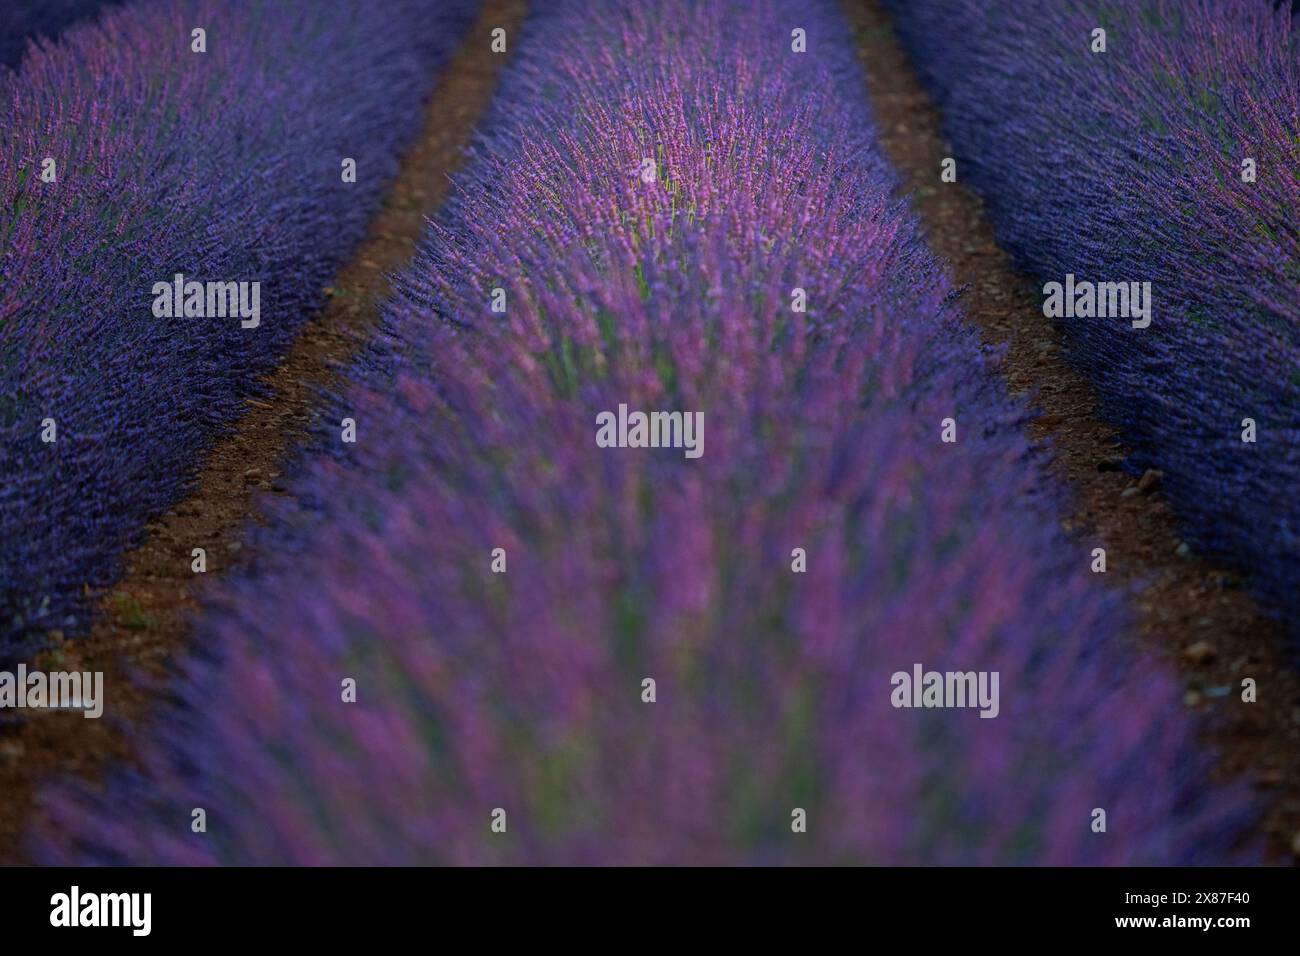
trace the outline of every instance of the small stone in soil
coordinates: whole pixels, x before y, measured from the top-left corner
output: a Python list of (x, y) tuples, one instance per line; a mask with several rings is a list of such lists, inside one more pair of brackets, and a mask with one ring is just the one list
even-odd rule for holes
[(1192, 663), (1198, 665), (1206, 663), (1213, 659), (1216, 655), (1216, 650), (1214, 646), (1208, 642), (1204, 641), (1199, 641), (1187, 647), (1184, 652), (1184, 657)]

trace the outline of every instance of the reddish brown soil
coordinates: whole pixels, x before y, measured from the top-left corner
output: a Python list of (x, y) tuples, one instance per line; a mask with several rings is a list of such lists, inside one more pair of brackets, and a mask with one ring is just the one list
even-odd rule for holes
[[(1064, 526), (1106, 548), (1109, 583), (1125, 586), (1146, 583), (1134, 600), (1140, 615), (1135, 640), (1165, 656), (1186, 684), (1184, 706), (1207, 713), (1206, 744), (1220, 754), (1218, 774), (1224, 779), (1246, 779), (1258, 789), (1267, 806), (1262, 821), (1273, 862), (1285, 862), (1300, 854), (1300, 679), (1282, 663), (1280, 630), (1262, 617), (1236, 577), (1193, 555), (1180, 556), (1177, 526), (1161, 496), (1155, 474), (1139, 482), (1111, 466), (1126, 455), (1115, 430), (1095, 418), (1096, 398), (1087, 382), (1062, 361), (1060, 335), (1026, 294), (1036, 284), (1016, 270), (997, 242), (977, 195), (959, 183), (940, 182), (940, 161), (954, 154), (941, 133), (939, 113), (924, 91), (878, 0), (846, 0), (846, 10), (859, 36), (860, 55), (868, 73), (869, 90), (884, 149), (900, 173), (933, 251), (948, 261), (956, 286), (970, 285), (962, 306), (990, 343), (1008, 348), (1001, 370), (1014, 393), (1028, 393), (1041, 417), (1029, 428), (1034, 439), (1051, 447), (1054, 471), (1074, 489), (1074, 511)], [(1241, 701), (1241, 680), (1247, 676), (1257, 680), (1258, 702)], [(1207, 690), (1227, 687), (1227, 696), (1209, 696)]]
[(105, 717), (94, 721), (69, 712), (29, 711), (0, 725), (0, 862), (26, 862), (20, 847), (21, 835), (39, 812), (33, 800), (39, 782), (58, 774), (77, 774), (96, 780), (108, 765), (133, 759), (131, 728), (142, 720), (163, 690), (162, 679), (188, 643), (199, 575), (190, 572), (192, 547), (206, 548), (208, 575), (219, 575), (249, 556), (241, 549), (244, 522), (259, 515), (261, 495), (282, 493), (276, 479), (306, 433), (320, 389), (338, 382), (340, 371), (377, 327), (379, 305), (389, 290), (388, 276), (402, 268), (412, 255), (427, 215), (436, 209), (448, 188), (448, 174), (460, 165), (471, 131), (486, 109), (507, 56), (490, 53), (490, 30), (502, 25), (513, 40), (523, 20), (526, 0), (486, 0), (484, 11), (445, 72), (428, 103), (423, 133), (410, 149), (362, 248), (334, 279), (324, 312), (305, 327), (282, 364), (267, 380), (272, 389), (269, 401), (253, 401), (231, 435), (217, 443), (203, 463), (190, 496), (148, 527), (145, 543), (127, 556), (122, 580), (100, 600), (98, 620), (87, 639), (67, 642), (39, 656), (33, 667), (105, 672)]

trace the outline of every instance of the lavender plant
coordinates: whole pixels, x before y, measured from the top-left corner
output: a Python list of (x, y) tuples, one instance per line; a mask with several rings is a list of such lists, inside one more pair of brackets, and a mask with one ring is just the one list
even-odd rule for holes
[[(1210, 791), (1172, 677), (1116, 640), (1125, 618), (1115, 594), (1087, 571), (1086, 545), (1062, 537), (1056, 501), (1020, 428), (1025, 410), (1002, 391), (907, 208), (889, 197), (897, 182), (879, 153), (853, 48), (833, 3), (665, 1), (658, 10), (623, 1), (550, 3), (535, 11), (469, 165), (387, 310), (384, 342), (360, 363), (335, 412), (356, 421), (355, 445), (331, 433), (260, 541), (266, 562), (213, 597), (178, 695), (183, 704), (156, 728), (142, 770), (100, 792), (71, 786), (48, 796), (53, 821), (32, 843), (46, 861), (191, 864), (622, 863), (1180, 863), (1250, 859), (1235, 844), (1251, 808), (1238, 790)], [(890, 680), (919, 662), (932, 669), (1000, 672), (1001, 713), (894, 708)], [(704, 450), (598, 447), (595, 421), (617, 406), (704, 413)], [(789, 51), (794, 27), (805, 29), (815, 57)], [(941, 442), (942, 419), (955, 418), (957, 442)], [(206, 810), (206, 832), (192, 832), (193, 809)], [(1097, 808), (1109, 815), (1106, 833), (1091, 829)], [(806, 312), (791, 309), (794, 288), (806, 292)]]
[[(86, 595), (114, 580), (118, 557), (148, 519), (176, 501), (192, 476), (197, 456), (261, 388), (257, 377), (274, 367), (297, 328), (318, 308), (330, 275), (360, 239), (405, 143), (421, 121), (421, 101), (469, 18), (466, 0), (335, 0), (306, 4), (190, 0), (171, 4), (136, 3), (103, 12), (99, 23), (75, 29), (59, 45), (33, 49), (20, 72), (0, 81), (0, 424), (0, 660), (28, 652), (53, 628), (75, 635), (87, 625)], [(251, 330), (234, 319), (155, 316), (151, 288), (177, 272), (197, 280), (260, 281), (262, 324)], [(356, 183), (342, 181), (342, 158), (357, 160)], [(206, 52), (193, 52), (192, 29), (206, 30)]]
[(0, 11), (0, 67), (17, 68), (30, 42), (46, 42), (74, 24), (89, 18), (105, 7), (113, 5), (121, 0), (13, 0)]
[[(1104, 416), (1118, 425), (1133, 448), (1130, 469), (1162, 468), (1164, 487), (1194, 549), (1248, 570), (1263, 602), (1300, 635), (1300, 315), (1300, 235), (1295, 231), (1300, 202), (1300, 42), (1289, 10), (1247, 0), (1151, 0), (1099, 5), (1078, 0), (911, 0), (890, 3), (899, 32), (941, 106), (963, 175), (984, 197), (1000, 238), (1024, 268), (1040, 279), (1059, 281), (1069, 272), (1092, 281), (1151, 281), (1155, 306), (1150, 328), (1134, 329), (1122, 320), (1070, 319), (1062, 321), (1070, 359), (1093, 380)], [(1106, 30), (1107, 52), (1092, 53), (1094, 29)]]

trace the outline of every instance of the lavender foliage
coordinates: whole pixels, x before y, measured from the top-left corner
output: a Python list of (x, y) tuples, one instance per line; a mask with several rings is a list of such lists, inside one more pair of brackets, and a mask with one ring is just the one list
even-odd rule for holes
[[(1087, 546), (1062, 536), (1056, 501), (1021, 430), (1025, 409), (1005, 395), (907, 207), (890, 198), (897, 181), (876, 146), (863, 78), (845, 25), (832, 2), (611, 3), (552, 2), (535, 11), (475, 151), (386, 314), (386, 342), (360, 366), (336, 410), (357, 420), (357, 442), (316, 458), (261, 543), (269, 561), (213, 601), (178, 693), (185, 705), (155, 729), (143, 770), (100, 793), (74, 786), (49, 796), (53, 822), (33, 843), (46, 861), (191, 864), (626, 863), (1227, 863), (1250, 808), (1237, 790), (1210, 791), (1174, 679), (1115, 639), (1125, 620), (1114, 592), (1087, 571)], [(931, 669), (1000, 671), (1001, 714), (892, 708), (891, 675), (918, 662)], [(595, 416), (618, 407), (705, 412), (705, 452), (692, 461), (678, 449), (597, 448)], [(788, 53), (791, 25), (804, 26), (817, 56)], [(940, 442), (942, 418), (956, 417), (959, 442)], [(1109, 833), (1090, 832), (1093, 807), (1108, 811)], [(207, 809), (207, 833), (189, 831), (191, 808)], [(807, 313), (791, 311), (791, 288), (807, 290)], [(808, 573), (792, 572), (792, 549), (806, 548)], [(507, 313), (491, 312), (492, 289), (506, 289)], [(357, 702), (341, 702), (343, 679), (356, 679)], [(490, 571), (493, 548), (506, 551), (506, 573)], [(807, 811), (807, 833), (792, 832), (793, 809)], [(507, 812), (505, 833), (490, 830), (494, 808)], [(644, 158), (656, 159), (655, 182), (640, 179)], [(656, 702), (642, 702), (645, 677), (656, 680)]]
[[(1300, 37), (1289, 11), (1252, 0), (1146, 0), (1102, 6), (1081, 0), (892, 0), (895, 22), (920, 71), (942, 107), (962, 176), (983, 195), (1000, 238), (1023, 267), (1041, 280), (1151, 281), (1154, 299), (1152, 325), (1139, 331), (1122, 320), (1063, 319), (1069, 358), (1097, 387), (1102, 415), (1118, 425), (1133, 449), (1131, 469), (1162, 468), (1164, 487), (1194, 549), (1249, 571), (1262, 600), (1300, 636), (1300, 266)], [(1090, 52), (1093, 29), (1107, 30), (1107, 53)], [(1246, 417), (1257, 423), (1257, 443), (1241, 440)], [(1255, 161), (1256, 182), (1242, 181), (1245, 159)]]
[(103, 8), (117, 4), (122, 0), (9, 0), (0, 10), (0, 67), (17, 68), (29, 43), (47, 41), (78, 22), (89, 18)]
[[(307, 4), (189, 0), (172, 4), (138, 3), (107, 11), (96, 25), (73, 30), (62, 44), (32, 50), (21, 71), (0, 81), (0, 414), (0, 660), (28, 652), (53, 628), (75, 635), (87, 625), (87, 596), (115, 579), (118, 557), (149, 519), (183, 495), (199, 455), (259, 391), (258, 377), (274, 367), (298, 328), (319, 306), (331, 274), (360, 239), (396, 167), (398, 151), (420, 125), (422, 100), (467, 22), (472, 4), (463, 0), (336, 0)], [(155, 318), (151, 289), (177, 272), (197, 281), (260, 281), (262, 325), (245, 330), (237, 318)], [(191, 28), (207, 30), (207, 53), (191, 52)], [(342, 157), (357, 159), (357, 182), (342, 182)], [(56, 182), (43, 182), (40, 175), (44, 157), (56, 160)], [(54, 419), (57, 442), (42, 443), (42, 421)]]

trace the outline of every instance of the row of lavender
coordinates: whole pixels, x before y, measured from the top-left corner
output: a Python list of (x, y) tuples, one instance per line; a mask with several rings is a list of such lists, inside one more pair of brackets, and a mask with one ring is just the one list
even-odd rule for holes
[[(1067, 319), (1063, 323), (1071, 360), (1095, 382), (1104, 416), (1119, 424), (1133, 448), (1132, 469), (1161, 468), (1169, 500), (1184, 519), (1192, 547), (1252, 572), (1259, 594), (1300, 635), (1300, 288), (1300, 38), (1289, 10), (1253, 0), (1145, 0), (1103, 6), (1081, 0), (893, 0), (896, 25), (943, 109), (961, 173), (984, 196), (1001, 239), (1024, 267), (1040, 280), (1062, 281), (1068, 273), (1093, 282), (1150, 281), (1154, 308), (1149, 328), (1134, 328), (1124, 319)], [(1105, 30), (1104, 54), (1093, 31)]]
[(76, 22), (89, 18), (102, 8), (118, 3), (122, 0), (10, 0), (0, 8), (0, 67), (17, 68), (30, 43), (37, 42), (48, 42)]
[[(568, 0), (536, 10), (468, 167), (386, 313), (386, 339), (359, 368), (337, 414), (355, 419), (357, 440), (318, 457), (299, 480), (302, 504), (280, 511), (260, 553), (279, 555), (211, 603), (194, 660), (139, 776), (50, 796), (54, 822), (34, 847), (47, 860), (190, 863), (665, 862), (1090, 863), (1227, 861), (1251, 809), (1238, 792), (1209, 794), (1175, 683), (1115, 645), (1123, 611), (1088, 567), (1087, 544), (1062, 538), (1054, 499), (1020, 430), (1024, 410), (1002, 393), (907, 209), (889, 198), (896, 182), (875, 144), (862, 76), (834, 3), (668, 0), (654, 12), (635, 0), (591, 4)], [(1001, 691), (986, 720), (973, 709), (902, 709), (893, 674), (924, 669), (997, 672)], [(698, 450), (598, 447), (596, 421), (619, 407), (703, 414)], [(791, 53), (791, 28), (805, 29), (810, 55)], [(943, 419), (955, 419), (956, 443), (940, 441)], [(806, 293), (807, 312), (791, 309), (794, 288)]]
[[(21, 71), (0, 81), (0, 406), (0, 660), (28, 652), (52, 629), (75, 634), (87, 625), (86, 595), (114, 580), (119, 556), (147, 520), (178, 500), (194, 471), (197, 456), (258, 391), (257, 377), (273, 368), (299, 326), (319, 307), (330, 275), (361, 237), (397, 165), (396, 154), (419, 126), (422, 99), (469, 20), (466, 0), (336, 0), (307, 4), (182, 0), (174, 3), (136, 3), (102, 12), (99, 22), (72, 28), (60, 44), (31, 50)], [(260, 282), (259, 320), (157, 314), (152, 289), (179, 273), (191, 281)], [(356, 182), (344, 181), (343, 159), (356, 162)]]

